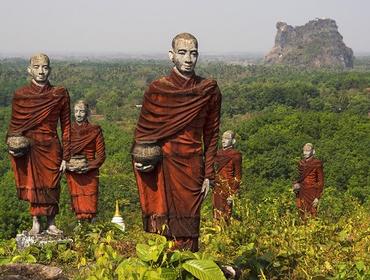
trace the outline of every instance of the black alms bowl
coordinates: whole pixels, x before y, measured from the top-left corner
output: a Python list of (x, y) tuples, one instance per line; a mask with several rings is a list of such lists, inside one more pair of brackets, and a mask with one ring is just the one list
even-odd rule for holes
[(19, 157), (24, 155), (29, 151), (30, 147), (30, 141), (27, 137), (21, 136), (11, 136), (7, 138), (7, 144), (9, 151), (10, 151), (14, 152), (14, 156)]
[(148, 165), (152, 165), (155, 166), (162, 158), (162, 151), (160, 146), (156, 143), (150, 143), (140, 144), (136, 143), (132, 150), (132, 153), (133, 159), (136, 163), (140, 163), (144, 165), (144, 166)]

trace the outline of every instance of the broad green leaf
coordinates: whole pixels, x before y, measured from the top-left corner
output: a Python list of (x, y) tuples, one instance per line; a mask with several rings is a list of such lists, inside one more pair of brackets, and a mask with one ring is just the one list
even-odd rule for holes
[(13, 263), (15, 263), (20, 261), (24, 258), (20, 255), (17, 255), (15, 256), (11, 259), (12, 264)]
[(169, 263), (173, 263), (179, 261), (181, 257), (181, 252), (179, 251), (175, 251), (171, 256), (169, 262)]
[(148, 269), (148, 265), (143, 261), (137, 258), (128, 258), (130, 259), (126, 259), (119, 264), (115, 272), (118, 276), (118, 280), (129, 279), (142, 279), (145, 273)]
[(356, 261), (356, 266), (357, 270), (361, 271), (365, 271), (366, 268), (364, 262), (362, 261), (358, 261), (357, 263)]
[(182, 266), (183, 268), (192, 274), (192, 275), (201, 280), (226, 280), (226, 279), (221, 270), (214, 261), (208, 260), (187, 260)]
[(179, 273), (177, 270), (170, 268), (162, 268), (161, 271), (161, 280), (174, 280), (178, 279)]
[(28, 255), (27, 255), (25, 259), (27, 263), (37, 263), (37, 259), (32, 255), (30, 254)]
[(161, 268), (159, 268), (155, 270), (149, 270), (145, 272), (144, 276), (144, 280), (159, 280), (163, 279), (161, 277)]
[(10, 264), (9, 263), (11, 262), (11, 258), (0, 258), (0, 265)]
[(140, 259), (147, 262), (151, 260), (151, 256), (149, 255), (150, 247), (149, 245), (143, 244), (137, 244), (136, 247), (136, 251), (137, 255), (139, 258)]
[(181, 261), (183, 261), (193, 259), (199, 259), (199, 255), (190, 251), (184, 251), (179, 253), (181, 253)]

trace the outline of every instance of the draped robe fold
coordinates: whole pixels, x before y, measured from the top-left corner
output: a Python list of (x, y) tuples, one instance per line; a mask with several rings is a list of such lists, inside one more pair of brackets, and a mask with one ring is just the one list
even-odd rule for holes
[(207, 79), (194, 75), (188, 79), (180, 76), (173, 70), (171, 74), (151, 83), (144, 95), (143, 104), (135, 133), (135, 143), (156, 142), (161, 146), (163, 155), (162, 161), (156, 165), (152, 172), (145, 173), (134, 170), (136, 177), (143, 217), (144, 230), (148, 232), (159, 233), (178, 241), (179, 247), (197, 251), (200, 221), (200, 210), (203, 197), (201, 189), (204, 178), (214, 179), (214, 158), (216, 154), (220, 117), (221, 94), (215, 81)]
[(242, 157), (241, 153), (231, 147), (230, 149), (220, 150), (218, 152), (215, 160), (216, 172), (216, 183), (213, 192), (212, 200), (213, 204), (214, 212), (214, 218), (219, 219), (223, 219), (228, 222), (232, 213), (232, 204), (227, 204), (227, 198), (237, 193), (239, 190), (242, 172)]
[(95, 217), (97, 213), (99, 177), (99, 169), (105, 160), (105, 144), (101, 128), (97, 125), (93, 125), (86, 121), (80, 125), (73, 122), (71, 132), (71, 155), (85, 155), (88, 161), (88, 172), (83, 174), (67, 171), (66, 176), (70, 194), (71, 195), (72, 209), (76, 215), (77, 219), (90, 219)]
[(324, 176), (322, 162), (315, 158), (310, 158), (307, 160), (301, 160), (298, 165), (298, 172), (299, 176), (297, 182), (301, 187), (297, 196), (296, 200), (296, 204), (299, 210), (302, 217), (310, 213), (313, 217), (317, 215), (317, 208), (312, 206), (312, 204), (315, 198), (320, 198), (322, 194), (324, 185)]
[[(22, 135), (29, 138), (31, 142), (30, 150), (24, 156), (18, 157), (10, 156), (12, 168), (14, 173), (18, 198), (30, 202), (30, 212), (32, 216), (48, 216), (57, 214), (59, 210), (58, 205), (59, 201), (61, 172), (59, 170), (62, 159), (68, 161), (70, 157), (70, 104), (69, 95), (66, 89), (61, 87), (55, 87), (49, 84), (43, 86), (39, 86), (31, 82), (31, 84), (18, 89), (14, 94), (12, 102), (12, 114), (7, 136), (18, 136)], [(57, 134), (57, 126), (60, 120), (62, 135), (63, 151)]]

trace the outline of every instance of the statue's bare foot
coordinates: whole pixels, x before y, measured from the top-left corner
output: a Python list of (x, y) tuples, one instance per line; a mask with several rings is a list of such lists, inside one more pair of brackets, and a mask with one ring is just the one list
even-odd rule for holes
[(33, 218), (33, 222), (32, 229), (28, 232), (30, 236), (31, 235), (36, 235), (41, 233), (41, 226), (40, 222), (39, 217), (35, 216)]
[(33, 225), (32, 229), (28, 232), (30, 236), (31, 235), (36, 235), (41, 233), (40, 226), (37, 226)]
[(62, 235), (63, 233), (63, 231), (58, 229), (55, 225), (50, 225), (47, 230), (46, 229), (47, 234), (52, 235)]

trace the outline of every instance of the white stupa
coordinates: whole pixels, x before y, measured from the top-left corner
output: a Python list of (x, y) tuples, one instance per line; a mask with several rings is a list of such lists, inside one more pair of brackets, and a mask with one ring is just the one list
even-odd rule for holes
[(114, 216), (111, 221), (113, 223), (117, 224), (123, 232), (124, 230), (125, 232), (125, 224), (121, 215), (120, 214), (118, 200), (116, 200), (116, 208)]

